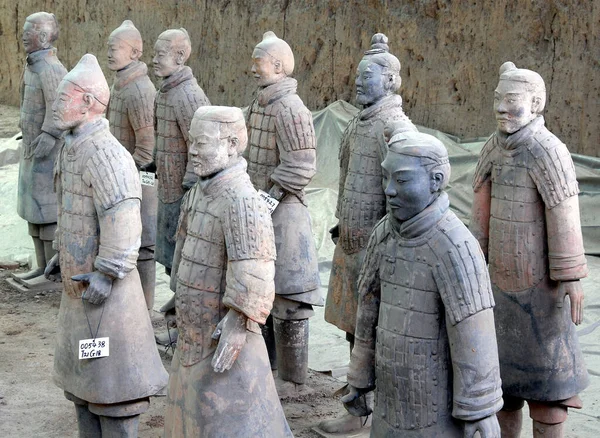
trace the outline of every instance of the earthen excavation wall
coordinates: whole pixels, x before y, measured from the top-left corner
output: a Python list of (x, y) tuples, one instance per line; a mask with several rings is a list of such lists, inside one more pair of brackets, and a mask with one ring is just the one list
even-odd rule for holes
[(193, 47), (190, 65), (212, 103), (245, 106), (250, 102), (255, 85), (249, 71), (252, 48), (265, 30), (272, 30), (289, 42), (296, 55), (296, 77), (299, 82), (299, 93), (311, 109), (319, 109), (338, 99), (353, 101), (353, 81), (357, 65), (374, 32), (383, 32), (389, 36), (391, 50), (401, 60), (405, 109), (414, 122), (463, 137), (488, 136), (494, 129), (492, 105), (499, 65), (510, 59), (518, 66), (538, 71), (546, 81), (549, 97), (546, 113), (547, 125), (575, 152), (600, 156), (600, 0), (378, 0), (203, 0), (0, 0), (0, 102), (18, 105), (18, 88), (24, 57), (20, 40), (21, 29), (27, 15), (40, 10), (55, 12), (61, 24), (61, 35), (57, 45), (61, 59), (70, 69), (86, 51), (97, 55), (106, 73), (105, 43), (110, 32), (126, 18), (131, 19), (141, 31), (145, 41), (144, 61), (151, 61), (153, 43), (160, 32), (170, 27), (185, 27), (191, 35)]

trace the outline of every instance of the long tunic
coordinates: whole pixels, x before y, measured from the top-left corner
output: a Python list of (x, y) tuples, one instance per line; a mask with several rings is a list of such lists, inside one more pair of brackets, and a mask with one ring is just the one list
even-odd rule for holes
[(399, 225), (391, 215), (386, 215), (375, 227), (369, 241), (359, 280), (359, 300), (355, 338), (347, 382), (357, 388), (376, 388), (371, 437), (463, 437), (463, 428), (460, 420), (474, 421), (495, 414), (502, 406), (498, 360), (492, 308), (494, 303), (484, 258), (475, 239), (450, 209), (447, 196), (444, 192), (436, 201), (414, 218)]
[(189, 141), (188, 136), (189, 130), (194, 113), (201, 106), (206, 106), (211, 104), (194, 77), (190, 68), (186, 66), (181, 70), (168, 77), (163, 79), (155, 99), (155, 157), (158, 195), (157, 230), (155, 254), (156, 261), (171, 269), (175, 244), (175, 236), (182, 198), (186, 191), (198, 180), (188, 162)]
[[(86, 401), (99, 404), (113, 404), (147, 397), (155, 394), (166, 386), (168, 377), (155, 346), (154, 336), (136, 267), (141, 231), (139, 203), (141, 188), (136, 168), (131, 156), (109, 132), (107, 121), (102, 118), (89, 123), (78, 136), (68, 135), (58, 158), (55, 178), (59, 204), (58, 229), (54, 244), (59, 253), (61, 273), (64, 289), (60, 305), (54, 367), (56, 384), (64, 390)], [(80, 299), (88, 284), (73, 281), (71, 277), (78, 274), (89, 273), (96, 270), (114, 278), (111, 293), (102, 305), (94, 305)], [(78, 360), (79, 341), (95, 337), (109, 337), (110, 353), (108, 357), (84, 360)]]
[(402, 110), (402, 98), (396, 94), (382, 99), (374, 105), (363, 110), (354, 117), (344, 132), (339, 153), (340, 167), (340, 176), (336, 216), (339, 220), (339, 230), (340, 236), (335, 248), (325, 310), (325, 320), (348, 333), (354, 334), (358, 296), (357, 289), (358, 274), (363, 260), (369, 236), (374, 226), (386, 213), (385, 196), (382, 184), (382, 175), (381, 164), (386, 156), (387, 146), (384, 137), (384, 127), (391, 123), (401, 124), (406, 131), (417, 131), (415, 127)]
[[(179, 334), (169, 383), (165, 429), (165, 437), (280, 437), (291, 436), (275, 387), (265, 346), (258, 324), (264, 324), (269, 313), (274, 299), (274, 269), (275, 249), (272, 225), (266, 206), (253, 188), (245, 171), (247, 163), (241, 158), (236, 164), (205, 181), (201, 180), (190, 190), (184, 199), (178, 231), (174, 267), (172, 278), (176, 277), (176, 315)], [(211, 337), (218, 323), (230, 308), (242, 313), (247, 317), (246, 343), (231, 369), (222, 373), (214, 372), (211, 363), (217, 344)]]
[[(20, 160), (18, 187), (17, 209), (19, 216), (31, 223), (38, 224), (51, 224), (57, 221), (57, 202), (53, 187), (53, 168), (56, 157), (62, 143), (59, 139), (62, 132), (54, 126), (51, 107), (56, 97), (56, 91), (60, 82), (67, 72), (57, 57), (55, 48), (51, 48), (34, 52), (28, 55), (21, 85), (20, 127), (23, 135)], [(33, 156), (27, 157), (32, 151), (32, 143), (43, 131), (55, 138), (55, 145), (47, 156), (39, 158)]]
[[(154, 138), (152, 134), (154, 121), (154, 102), (156, 91), (147, 73), (147, 66), (142, 62), (137, 61), (124, 70), (117, 72), (111, 91), (109, 104), (107, 110), (107, 116), (111, 132), (133, 157), (135, 162), (138, 167), (151, 162), (154, 148)], [(155, 245), (156, 238), (157, 192), (156, 186), (143, 185), (141, 207), (142, 229), (141, 248), (150, 247)]]
[(544, 119), (540, 116), (516, 133), (507, 136), (498, 132), (489, 139), (482, 150), (473, 183), (475, 192), (471, 228), (489, 261), (489, 267), (496, 303), (496, 326), (504, 393), (514, 397), (543, 401), (565, 400), (581, 392), (588, 385), (588, 377), (574, 325), (571, 320), (568, 298), (563, 308), (557, 308), (559, 281), (577, 280), (587, 275), (579, 214), (578, 187), (573, 162), (565, 145), (544, 127)]
[(316, 141), (312, 117), (310, 112), (296, 93), (297, 83), (295, 79), (285, 78), (279, 82), (260, 89), (257, 97), (250, 106), (248, 117), (249, 143), (248, 152), (248, 173), (255, 188), (268, 193), (275, 184), (284, 190), (285, 195), (272, 216), (277, 252), (275, 283), (275, 293), (291, 300), (308, 304), (323, 305), (323, 297), (321, 292), (316, 249), (312, 232), (311, 220), (306, 206), (304, 189), (309, 183), (316, 172)]

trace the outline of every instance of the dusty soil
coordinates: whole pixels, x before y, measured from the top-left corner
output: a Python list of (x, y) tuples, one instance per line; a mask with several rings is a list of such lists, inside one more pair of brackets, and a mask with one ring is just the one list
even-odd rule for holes
[[(78, 436), (73, 406), (63, 396), (62, 391), (52, 383), (52, 374), (57, 315), (60, 303), (60, 292), (32, 293), (18, 293), (6, 283), (5, 279), (11, 272), (3, 269), (0, 273), (0, 437), (34, 437), (61, 438)], [(334, 417), (344, 409), (331, 395), (343, 384), (329, 376), (311, 371), (309, 385), (316, 390), (313, 395), (287, 398), (282, 401), (287, 418), (295, 436), (299, 438), (313, 438), (319, 436), (310, 429), (324, 419)], [(139, 434), (141, 438), (162, 437), (164, 418), (165, 397), (152, 399), (150, 410), (141, 417)], [(161, 353), (164, 365), (169, 370), (171, 356)], [(163, 322), (155, 322), (155, 330), (163, 330)]]

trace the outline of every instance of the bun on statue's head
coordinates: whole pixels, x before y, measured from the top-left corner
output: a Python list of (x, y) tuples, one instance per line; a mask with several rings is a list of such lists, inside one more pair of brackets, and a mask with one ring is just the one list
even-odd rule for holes
[(376, 64), (383, 68), (383, 73), (391, 74), (394, 78), (394, 83), (391, 91), (397, 91), (400, 87), (401, 82), (400, 77), (400, 73), (401, 65), (399, 60), (393, 54), (389, 53), (388, 38), (384, 33), (375, 33), (371, 40), (371, 49), (364, 52), (363, 59)]
[(371, 42), (371, 49), (364, 54), (373, 54), (378, 53), (389, 52), (388, 38), (385, 34), (381, 33), (377, 33), (372, 36)]

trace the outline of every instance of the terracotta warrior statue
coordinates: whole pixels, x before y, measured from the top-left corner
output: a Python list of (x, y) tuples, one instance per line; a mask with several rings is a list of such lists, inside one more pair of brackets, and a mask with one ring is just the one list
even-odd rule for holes
[(280, 383), (291, 382), (280, 387), (281, 392), (286, 386), (291, 391), (297, 390), (296, 384), (305, 384), (308, 371), (308, 318), (314, 314), (313, 305), (323, 306), (323, 300), (318, 272), (318, 262), (304, 190), (316, 172), (316, 143), (312, 115), (296, 93), (297, 81), (290, 77), (294, 69), (294, 56), (289, 45), (269, 30), (264, 34), (263, 39), (255, 48), (252, 55), (253, 65), (251, 70), (259, 86), (257, 98), (251, 103), (248, 115), (249, 133), (248, 173), (255, 188), (265, 192), (280, 202), (272, 215), (277, 253), (275, 279), (275, 299), (270, 317), (264, 330), (273, 368), (277, 368)]
[[(115, 80), (112, 86), (107, 115), (111, 132), (133, 157), (138, 169), (142, 166), (150, 164), (153, 160), (154, 138), (154, 102), (156, 91), (147, 73), (147, 65), (139, 60), (142, 54), (143, 42), (139, 31), (130, 20), (126, 20), (110, 34), (108, 41), (108, 68), (116, 72)], [(141, 204), (142, 236), (137, 265), (148, 310), (152, 310), (154, 303), (154, 294), (156, 274), (155, 269), (154, 252), (156, 237), (156, 214), (158, 200), (154, 178), (147, 182), (142, 180), (142, 200)]]
[(19, 216), (28, 222), (29, 233), (33, 240), (37, 264), (37, 268), (23, 274), (13, 275), (14, 280), (25, 286), (44, 289), (49, 284), (43, 276), (45, 266), (55, 253), (52, 247), (57, 219), (57, 206), (56, 196), (53, 190), (53, 167), (56, 156), (62, 142), (59, 138), (62, 132), (56, 126), (52, 118), (51, 107), (56, 95), (58, 84), (67, 72), (57, 57), (56, 48), (52, 47), (59, 34), (58, 23), (54, 15), (46, 12), (38, 12), (27, 17), (23, 30), (22, 42), (27, 55), (21, 88), (20, 127), (22, 131), (22, 140), (19, 173), (17, 209)]
[(136, 437), (140, 414), (148, 410), (150, 398), (166, 386), (168, 377), (155, 346), (152, 327), (136, 266), (142, 228), (140, 213), (141, 186), (134, 160), (109, 131), (108, 122), (103, 116), (109, 99), (109, 87), (95, 57), (88, 54), (83, 56), (75, 68), (66, 75), (58, 87), (56, 99), (52, 107), (55, 126), (67, 132), (64, 144), (57, 159), (55, 178), (59, 209), (55, 247), (58, 252), (49, 262), (45, 274), (50, 280), (61, 274), (64, 288), (59, 313), (54, 367), (56, 384), (63, 389), (66, 397), (75, 404), (80, 437)]
[[(396, 57), (389, 53), (388, 40), (385, 35), (378, 33), (373, 36), (371, 49), (366, 51), (356, 71), (356, 102), (364, 107), (351, 121), (344, 133), (340, 148), (340, 178), (336, 216), (340, 223), (330, 231), (336, 244), (325, 310), (325, 320), (345, 331), (352, 351), (353, 347), (358, 297), (357, 288), (358, 273), (363, 260), (369, 236), (374, 226), (386, 213), (385, 196), (382, 186), (382, 175), (381, 164), (386, 157), (387, 144), (384, 138), (384, 127), (392, 127), (396, 131), (417, 131), (402, 109), (402, 98), (396, 94), (401, 85), (400, 63)], [(348, 415), (321, 423), (320, 428), (329, 433), (347, 433), (366, 425), (371, 421)]]
[(179, 336), (170, 374), (164, 437), (292, 437), (277, 394), (268, 356), (259, 325), (265, 323), (274, 300), (275, 242), (271, 218), (266, 205), (253, 187), (246, 170), (246, 161), (240, 156), (247, 144), (247, 135), (243, 112), (238, 108), (205, 106), (196, 111), (189, 131), (190, 161), (199, 181), (184, 197), (179, 223), (171, 281), (176, 290), (176, 314)]
[(376, 224), (369, 240), (358, 282), (359, 295), (354, 345), (348, 374), (349, 394), (342, 398), (349, 412), (359, 416), (367, 415), (370, 410), (361, 396), (375, 387), (375, 403), (370, 437), (434, 438), (473, 437), (478, 430), (484, 438), (499, 438), (500, 434), (496, 413), (503, 405), (494, 325), (493, 298), (484, 257), (476, 240), (449, 207), (448, 195), (443, 191), (451, 175), (447, 151), (441, 142), (430, 135), (412, 132), (400, 132), (392, 136), (387, 155), (382, 164), (383, 180), (389, 213)]
[(470, 228), (478, 240), (488, 261), (496, 306), (495, 311), (504, 401), (504, 407), (498, 416), (504, 437), (519, 437), (521, 428), (524, 401), (528, 402), (535, 437), (562, 437), (568, 408), (581, 408), (582, 403), (578, 395), (588, 384), (588, 376), (574, 326), (582, 321), (583, 293), (580, 281), (588, 272), (584, 252), (579, 214), (578, 189), (574, 166), (568, 148), (546, 128), (542, 114), (546, 99), (545, 85), (541, 76), (534, 71), (516, 68), (512, 61), (501, 65), (498, 85), (495, 91), (494, 110), (497, 122), (497, 130), (483, 147), (473, 182), (475, 194)]

